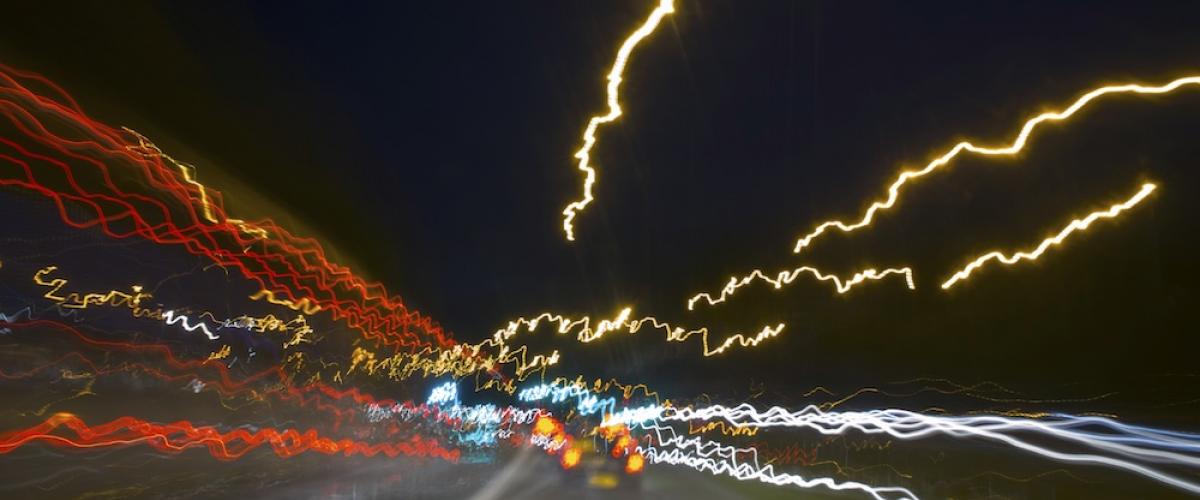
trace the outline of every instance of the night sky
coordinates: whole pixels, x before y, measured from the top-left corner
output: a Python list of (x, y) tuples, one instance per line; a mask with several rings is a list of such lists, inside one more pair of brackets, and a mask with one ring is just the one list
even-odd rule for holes
[[(642, 21), (653, 2), (238, 2), (79, 4), (18, 3), (0, 19), (0, 58), (11, 66), (37, 71), (65, 87), (96, 119), (133, 128), (199, 168), (200, 180), (224, 192), (242, 218), (268, 216), (299, 226), (325, 240), (342, 258), (466, 340), (479, 340), (513, 317), (546, 311), (610, 316), (625, 305), (681, 324), (744, 331), (787, 320), (785, 334), (762, 347), (702, 361), (694, 344), (664, 347), (658, 333), (586, 349), (592, 356), (571, 358), (629, 375), (654, 375), (660, 388), (743, 391), (764, 380), (781, 394), (823, 384), (852, 386), (924, 376), (1012, 382), (1051, 395), (1073, 394), (1068, 384), (1114, 382), (1148, 388), (1158, 375), (1194, 373), (1199, 241), (1194, 220), (1200, 201), (1200, 91), (1106, 99), (1064, 126), (1048, 126), (1017, 159), (965, 159), (917, 184), (870, 230), (822, 239), (802, 257), (790, 254), (795, 238), (826, 218), (852, 218), (883, 191), (901, 166), (919, 166), (960, 139), (1007, 144), (1025, 119), (1106, 82), (1159, 84), (1200, 69), (1200, 4), (1189, 2), (764, 2), (684, 0), (662, 28), (635, 51), (622, 88), (625, 116), (599, 133), (597, 200), (577, 220), (578, 242), (563, 240), (559, 212), (581, 189), (572, 158), (587, 117), (604, 109), (604, 78), (620, 40)], [(808, 263), (842, 274), (869, 266), (913, 265), (918, 291), (888, 279), (841, 295), (805, 279), (779, 293), (759, 286), (720, 308), (689, 314), (683, 303), (695, 291), (718, 291), (729, 276), (758, 267), (775, 272)], [(993, 248), (1028, 248), (1075, 217), (1126, 199), (1146, 180), (1160, 184), (1156, 195), (1115, 221), (1102, 221), (1035, 263), (985, 269), (948, 293), (936, 285), (971, 257)]]

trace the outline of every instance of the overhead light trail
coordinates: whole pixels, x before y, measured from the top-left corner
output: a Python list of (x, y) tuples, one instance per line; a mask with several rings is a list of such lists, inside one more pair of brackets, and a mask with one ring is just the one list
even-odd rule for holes
[(563, 218), (563, 228), (567, 240), (575, 241), (573, 221), (578, 213), (588, 206), (594, 199), (592, 189), (596, 179), (596, 171), (590, 164), (590, 152), (596, 141), (596, 132), (600, 125), (613, 122), (621, 116), (622, 112), (619, 100), (619, 90), (624, 69), (633, 50), (641, 41), (653, 33), (665, 16), (674, 12), (674, 0), (660, 0), (659, 4), (640, 27), (625, 40), (619, 49), (616, 58), (608, 75), (607, 96), (608, 112), (604, 115), (599, 115), (591, 117), (583, 134), (583, 144), (574, 156), (578, 160), (577, 169), (585, 174), (582, 198), (567, 205), (562, 212)]
[(582, 343), (589, 343), (600, 339), (607, 333), (615, 331), (627, 331), (633, 335), (647, 325), (653, 329), (665, 332), (667, 342), (685, 342), (694, 335), (701, 335), (704, 356), (713, 356), (725, 351), (735, 343), (745, 347), (755, 346), (764, 340), (778, 335), (786, 325), (782, 323), (772, 326), (765, 326), (753, 338), (740, 333), (729, 336), (718, 347), (710, 347), (710, 330), (706, 327), (690, 330), (680, 327), (676, 327), (651, 316), (631, 320), (632, 307), (625, 307), (612, 319), (602, 319), (592, 328), (592, 317), (573, 319), (554, 313), (546, 312), (530, 319), (520, 318), (510, 321), (506, 327), (495, 332), (491, 339), (478, 344), (478, 348), (487, 343), (497, 346), (506, 346), (507, 340), (522, 330), (533, 332), (543, 321), (557, 324), (558, 334), (565, 334), (577, 330), (576, 339)]
[(773, 279), (760, 270), (756, 269), (749, 274), (740, 278), (732, 276), (715, 300), (710, 293), (699, 293), (690, 298), (687, 303), (688, 310), (693, 310), (696, 302), (703, 300), (710, 305), (714, 305), (724, 302), (740, 288), (748, 285), (756, 280), (764, 281), (773, 285), (775, 289), (780, 289), (785, 285), (790, 284), (798, 277), (803, 274), (809, 274), (821, 281), (828, 281), (833, 283), (837, 292), (842, 295), (856, 285), (868, 280), (879, 280), (894, 274), (903, 276), (909, 290), (916, 289), (910, 267), (890, 268), (879, 271), (875, 269), (868, 269), (858, 272), (848, 279), (843, 279), (831, 274), (823, 274), (819, 269), (808, 266), (802, 266), (795, 269), (781, 271)]
[(818, 225), (814, 230), (797, 240), (793, 253), (799, 253), (811, 244), (813, 240), (832, 227), (846, 233), (871, 225), (878, 211), (892, 208), (899, 198), (900, 189), (911, 180), (927, 175), (948, 164), (963, 151), (985, 156), (1013, 156), (1022, 150), (1035, 129), (1043, 123), (1062, 121), (1068, 119), (1096, 99), (1104, 95), (1129, 93), (1144, 94), (1163, 94), (1172, 92), (1186, 85), (1200, 85), (1200, 75), (1179, 78), (1161, 86), (1147, 86), (1136, 84), (1129, 84), (1105, 86), (1089, 91), (1063, 110), (1045, 112), (1026, 121), (1018, 134), (1010, 145), (995, 147), (979, 146), (967, 141), (959, 142), (949, 150), (920, 169), (903, 171), (889, 187), (887, 197), (883, 200), (876, 200), (870, 205), (858, 222), (851, 223), (835, 220), (826, 221)]
[(1137, 193), (1125, 201), (1114, 205), (1103, 211), (1096, 211), (1081, 219), (1075, 219), (1053, 236), (1047, 238), (1032, 250), (1016, 252), (1010, 256), (1006, 255), (999, 251), (991, 251), (973, 260), (960, 270), (955, 273), (941, 285), (941, 289), (948, 289), (957, 283), (968, 278), (972, 272), (981, 267), (989, 261), (995, 260), (1007, 265), (1011, 265), (1023, 260), (1037, 260), (1049, 247), (1059, 245), (1071, 234), (1077, 231), (1086, 230), (1094, 222), (1100, 219), (1111, 219), (1138, 204), (1156, 189), (1156, 185), (1151, 183), (1145, 183)]

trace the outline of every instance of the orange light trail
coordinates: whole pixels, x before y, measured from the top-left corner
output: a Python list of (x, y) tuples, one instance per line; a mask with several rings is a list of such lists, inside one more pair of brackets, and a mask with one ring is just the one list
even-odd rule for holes
[(1061, 111), (1050, 111), (1042, 113), (1026, 121), (1020, 131), (1011, 144), (991, 147), (976, 145), (968, 141), (961, 141), (919, 170), (904, 170), (888, 188), (888, 194), (885, 199), (873, 201), (858, 222), (848, 223), (837, 220), (831, 220), (820, 223), (814, 230), (797, 240), (793, 253), (799, 253), (811, 244), (813, 240), (831, 228), (847, 233), (870, 225), (879, 211), (892, 208), (898, 200), (901, 188), (910, 181), (927, 175), (947, 165), (961, 153), (967, 152), (985, 156), (1013, 156), (1022, 150), (1037, 127), (1043, 123), (1067, 120), (1094, 100), (1108, 94), (1163, 94), (1172, 92), (1184, 86), (1200, 84), (1200, 75), (1180, 78), (1160, 86), (1147, 86), (1136, 84), (1113, 85), (1100, 87), (1090, 91), (1080, 97), (1069, 106)]
[[(341, 454), (345, 456), (361, 455), (369, 457), (382, 454), (392, 458), (401, 455), (432, 456), (456, 462), (461, 452), (444, 448), (435, 440), (415, 436), (408, 440), (373, 444), (347, 439), (337, 440), (321, 436), (314, 429), (303, 432), (291, 429), (281, 431), (271, 428), (260, 429), (254, 432), (244, 429), (237, 429), (224, 433), (207, 426), (197, 427), (186, 421), (164, 424), (155, 424), (132, 417), (123, 417), (91, 428), (80, 417), (67, 413), (58, 413), (36, 426), (19, 431), (0, 434), (0, 454), (8, 453), (29, 443), (39, 441), (76, 448), (95, 448), (145, 444), (164, 452), (177, 453), (193, 447), (205, 446), (213, 457), (223, 460), (237, 459), (264, 444), (268, 444), (279, 458), (288, 458), (309, 451), (314, 451), (328, 455)], [(74, 439), (49, 433), (60, 427), (65, 427), (77, 435)]]
[(567, 205), (562, 212), (563, 218), (563, 228), (567, 240), (575, 241), (573, 221), (579, 212), (588, 206), (594, 199), (592, 189), (596, 179), (596, 171), (590, 164), (590, 152), (596, 141), (596, 132), (600, 125), (610, 123), (618, 119), (622, 114), (619, 98), (619, 91), (623, 73), (632, 51), (641, 41), (653, 33), (665, 16), (674, 12), (674, 0), (660, 0), (659, 4), (650, 14), (646, 21), (624, 41), (619, 50), (607, 78), (607, 98), (608, 110), (606, 114), (591, 117), (583, 134), (583, 144), (574, 156), (578, 160), (577, 169), (585, 174), (582, 198)]
[(1086, 230), (1094, 222), (1101, 219), (1111, 219), (1116, 217), (1121, 213), (1135, 206), (1148, 196), (1156, 189), (1156, 185), (1149, 183), (1144, 183), (1138, 192), (1124, 202), (1113, 205), (1105, 210), (1093, 212), (1082, 219), (1075, 219), (1053, 236), (1046, 238), (1034, 250), (1016, 252), (1009, 257), (999, 251), (991, 251), (973, 260), (953, 275), (941, 285), (941, 289), (948, 289), (960, 281), (967, 279), (973, 271), (981, 267), (989, 261), (995, 260), (1007, 265), (1011, 265), (1023, 260), (1035, 260), (1051, 247), (1060, 245), (1071, 234), (1077, 231)]

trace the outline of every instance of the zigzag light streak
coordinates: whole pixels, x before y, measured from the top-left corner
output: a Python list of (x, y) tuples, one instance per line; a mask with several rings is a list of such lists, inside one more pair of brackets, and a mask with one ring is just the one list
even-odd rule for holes
[[(125, 131), (134, 136), (138, 142), (138, 146), (127, 146), (131, 151), (148, 156), (166, 159), (178, 168), (184, 181), (196, 189), (205, 219), (213, 223), (219, 223), (213, 213), (213, 207), (209, 200), (206, 192), (208, 188), (196, 180), (196, 173), (198, 169), (193, 165), (177, 160), (164, 152), (142, 134), (128, 127), (120, 127)], [(229, 217), (225, 215), (224, 220), (229, 223), (235, 225), (244, 232), (262, 238), (268, 238), (269, 234), (266, 230), (257, 227), (243, 220)]]
[(614, 414), (617, 402), (613, 396), (602, 399), (586, 388), (575, 384), (560, 386), (552, 384), (539, 384), (522, 389), (518, 394), (518, 400), (524, 402), (536, 402), (550, 397), (552, 404), (559, 404), (571, 398), (576, 399), (575, 411), (584, 416), (598, 413), (602, 416)]
[(673, 0), (660, 0), (659, 4), (640, 27), (625, 40), (619, 49), (615, 60), (607, 78), (607, 98), (608, 114), (591, 117), (583, 134), (583, 144), (574, 156), (578, 161), (577, 169), (585, 173), (582, 198), (567, 205), (562, 212), (563, 218), (563, 228), (567, 240), (574, 241), (574, 228), (572, 223), (578, 212), (587, 207), (594, 199), (592, 188), (596, 179), (596, 171), (590, 164), (590, 152), (596, 141), (595, 133), (600, 125), (613, 122), (621, 116), (622, 112), (619, 100), (619, 90), (624, 69), (633, 50), (642, 40), (651, 35), (665, 16), (674, 12)]
[(1071, 233), (1088, 229), (1091, 224), (1100, 219), (1111, 219), (1138, 204), (1156, 189), (1156, 185), (1146, 182), (1135, 195), (1123, 202), (1113, 205), (1106, 210), (1094, 212), (1081, 219), (1074, 219), (1056, 234), (1043, 240), (1037, 247), (1029, 251), (1021, 251), (1008, 256), (998, 251), (991, 251), (973, 260), (960, 270), (955, 273), (941, 285), (941, 289), (948, 289), (957, 283), (968, 278), (973, 271), (981, 267), (989, 261), (995, 260), (1007, 265), (1011, 265), (1023, 260), (1036, 260), (1048, 249), (1052, 246), (1059, 246)]
[(306, 297), (296, 301), (285, 299), (277, 299), (275, 293), (269, 290), (263, 289), (248, 297), (252, 300), (265, 300), (270, 303), (287, 307), (293, 310), (303, 312), (304, 314), (313, 315), (321, 310), (320, 305), (313, 303)]
[(867, 280), (880, 280), (892, 274), (900, 275), (904, 277), (907, 287), (911, 290), (915, 289), (911, 268), (907, 267), (897, 268), (890, 268), (880, 271), (873, 269), (866, 269), (855, 274), (850, 278), (844, 280), (835, 275), (829, 274), (824, 274), (818, 269), (808, 266), (802, 266), (798, 268), (779, 272), (775, 278), (769, 277), (758, 268), (742, 278), (732, 277), (715, 300), (709, 292), (699, 293), (690, 298), (687, 303), (688, 310), (693, 310), (696, 302), (703, 300), (710, 305), (715, 305), (724, 302), (739, 289), (757, 280), (765, 281), (773, 285), (776, 290), (791, 283), (802, 274), (809, 274), (819, 280), (832, 282), (838, 294), (845, 294), (853, 287)]
[(162, 313), (163, 321), (168, 325), (173, 325), (177, 323), (184, 329), (189, 332), (194, 332), (197, 330), (201, 330), (203, 334), (211, 340), (217, 340), (219, 337), (209, 330), (206, 324), (202, 321), (197, 321), (195, 325), (190, 324), (186, 315), (178, 314), (171, 310), (167, 310)]
[[(868, 434), (885, 433), (897, 439), (914, 439), (940, 434), (956, 437), (971, 437), (1000, 442), (1021, 450), (1061, 461), (1106, 466), (1125, 470), (1196, 494), (1200, 492), (1200, 483), (1165, 472), (1146, 463), (1164, 463), (1200, 470), (1200, 456), (1183, 454), (1173, 450), (1200, 452), (1200, 435), (1175, 432), (1123, 424), (1107, 418), (1057, 415), (1049, 419), (1015, 418), (989, 415), (960, 417), (921, 414), (899, 409), (865, 411), (825, 412), (813, 404), (795, 412), (775, 406), (762, 413), (746, 403), (733, 408), (717, 405), (701, 408), (666, 408), (659, 419), (663, 421), (684, 421), (722, 419), (730, 424), (747, 427), (796, 427), (814, 430), (824, 435), (835, 435), (854, 430)], [(1081, 446), (1117, 454), (1121, 457), (1091, 453), (1081, 453), (1058, 451), (1014, 436), (1032, 432), (1040, 436), (1038, 443), (1045, 443), (1045, 439), (1058, 438), (1069, 442), (1071, 448)], [(1079, 430), (1075, 427), (1095, 428), (1102, 427), (1110, 432), (1102, 433)]]
[[(406, 307), (399, 298), (388, 293), (380, 284), (367, 282), (343, 266), (328, 261), (320, 244), (314, 239), (297, 237), (266, 218), (252, 226), (226, 218), (220, 192), (206, 189), (207, 204), (194, 202), (197, 195), (161, 157), (140, 146), (132, 132), (115, 129), (89, 118), (65, 91), (41, 76), (12, 69), (0, 64), (0, 114), (32, 144), (32, 150), (5, 137), (0, 137), (0, 162), (17, 170), (5, 169), (0, 184), (30, 190), (52, 199), (64, 223), (77, 228), (98, 227), (113, 238), (140, 237), (162, 244), (182, 245), (188, 252), (212, 258), (218, 266), (235, 268), (247, 278), (294, 301), (307, 298), (370, 339), (378, 338), (394, 349), (432, 345), (447, 347), (455, 343), (433, 320)], [(130, 192), (129, 183), (114, 183), (112, 174), (132, 175), (140, 187)], [(210, 224), (201, 212), (205, 207), (226, 223)], [(65, 183), (42, 184), (44, 174), (61, 175)], [(93, 179), (82, 185), (77, 182), (75, 171), (96, 173), (80, 178)], [(77, 205), (88, 208), (82, 217), (69, 208)], [(248, 243), (261, 243), (261, 249), (249, 249)], [(48, 96), (30, 89), (51, 89)]]
[(506, 327), (495, 332), (491, 339), (484, 342), (503, 347), (509, 339), (523, 330), (533, 332), (543, 322), (557, 323), (557, 333), (564, 334), (577, 330), (576, 338), (579, 342), (588, 343), (598, 340), (609, 332), (626, 330), (634, 335), (646, 325), (666, 333), (666, 342), (683, 342), (697, 334), (701, 336), (704, 356), (712, 356), (723, 353), (735, 344), (745, 347), (755, 346), (767, 339), (778, 335), (785, 327), (783, 323), (762, 328), (757, 335), (750, 337), (740, 333), (734, 334), (725, 339), (719, 346), (711, 347), (709, 340), (710, 331), (707, 327), (690, 330), (673, 326), (654, 317), (645, 317), (630, 321), (632, 307), (625, 307), (612, 319), (601, 319), (593, 329), (591, 317), (572, 319), (558, 314), (546, 312), (529, 319), (521, 318), (510, 321)]
[[(795, 474), (775, 472), (773, 465), (760, 466), (755, 448), (738, 448), (702, 438), (677, 435), (673, 428), (644, 423), (641, 428), (655, 431), (655, 445), (638, 446), (638, 450), (650, 463), (664, 463), (687, 466), (701, 472), (707, 471), (715, 475), (724, 474), (740, 480), (755, 480), (778, 486), (791, 485), (803, 488), (823, 487), (838, 491), (859, 490), (878, 500), (897, 498), (914, 500), (919, 497), (906, 488), (893, 486), (879, 487), (852, 481), (839, 483), (828, 477), (808, 479)], [(750, 456), (750, 461), (741, 457)]]
[(0, 312), (0, 322), (7, 323), (14, 323), (20, 321), (23, 316), (27, 320), (32, 318), (32, 306), (28, 306), (10, 314)]
[(1005, 146), (991, 147), (979, 146), (967, 141), (959, 142), (949, 150), (920, 169), (903, 171), (889, 187), (886, 199), (873, 201), (859, 221), (848, 224), (842, 221), (830, 220), (819, 224), (813, 231), (798, 239), (793, 252), (798, 253), (811, 244), (813, 240), (831, 228), (835, 228), (843, 232), (850, 232), (870, 225), (878, 211), (892, 208), (899, 198), (900, 189), (911, 180), (927, 175), (948, 164), (963, 151), (986, 156), (1012, 156), (1021, 151), (1036, 128), (1041, 124), (1066, 120), (1097, 98), (1110, 94), (1134, 93), (1139, 94), (1162, 94), (1172, 92), (1186, 85), (1200, 85), (1200, 76), (1189, 76), (1174, 80), (1161, 86), (1147, 86), (1132, 84), (1105, 86), (1089, 91), (1063, 110), (1045, 112), (1026, 121), (1021, 130), (1011, 144)]
[[(57, 413), (38, 426), (0, 435), (0, 454), (7, 454), (27, 444), (40, 441), (73, 448), (114, 447), (142, 443), (163, 452), (178, 453), (190, 448), (205, 447), (213, 457), (224, 460), (236, 459), (265, 444), (279, 457), (287, 458), (311, 451), (327, 455), (340, 454), (347, 457), (356, 455), (371, 456), (382, 455), (393, 457), (403, 455), (435, 457), (454, 462), (460, 455), (459, 451), (442, 447), (436, 440), (415, 436), (408, 441), (384, 442), (374, 444), (346, 439), (337, 440), (322, 436), (315, 430), (301, 432), (295, 429), (278, 430), (273, 428), (265, 428), (252, 431), (244, 428), (223, 432), (208, 426), (195, 426), (186, 420), (167, 424), (155, 424), (132, 417), (124, 417), (96, 426), (89, 426), (77, 416), (67, 413)], [(73, 438), (58, 436), (49, 432), (64, 426), (78, 436)]]

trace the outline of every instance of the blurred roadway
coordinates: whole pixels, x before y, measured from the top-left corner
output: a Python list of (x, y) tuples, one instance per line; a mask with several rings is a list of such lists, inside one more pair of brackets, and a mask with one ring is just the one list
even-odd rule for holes
[(709, 500), (774, 499), (833, 499), (862, 498), (862, 495), (840, 494), (820, 489), (803, 490), (792, 487), (779, 487), (751, 481), (739, 481), (729, 477), (720, 477), (687, 469), (681, 466), (659, 465), (646, 465), (640, 495), (621, 490), (601, 490), (581, 488), (567, 489), (563, 483), (563, 476), (557, 463), (535, 449), (527, 448), (520, 451), (505, 464), (491, 481), (473, 495), (469, 500), (535, 500), (568, 498), (575, 499), (626, 499), (633, 498), (675, 500)]

